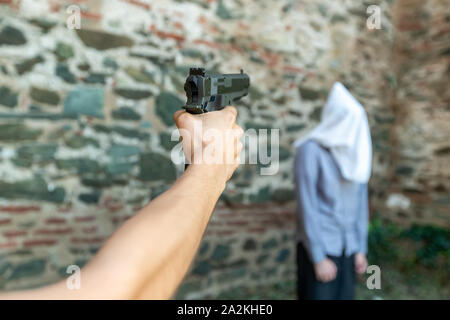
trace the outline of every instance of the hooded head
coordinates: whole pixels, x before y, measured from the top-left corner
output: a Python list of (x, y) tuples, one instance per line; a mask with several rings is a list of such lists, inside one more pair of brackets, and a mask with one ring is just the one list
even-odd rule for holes
[(348, 180), (360, 183), (367, 183), (370, 177), (372, 157), (372, 152), (370, 132), (366, 114), (362, 106), (349, 92), (341, 83), (337, 82), (332, 88), (325, 106), (322, 111), (320, 124), (306, 136), (296, 141), (293, 146), (297, 147), (307, 140), (311, 139), (329, 149), (337, 164), (343, 177)]

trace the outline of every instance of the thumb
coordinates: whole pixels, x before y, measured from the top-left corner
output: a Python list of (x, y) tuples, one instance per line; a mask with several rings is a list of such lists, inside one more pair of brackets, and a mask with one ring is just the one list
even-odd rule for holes
[(178, 128), (186, 128), (192, 120), (194, 120), (192, 115), (184, 110), (179, 110), (175, 112), (173, 117), (175, 123)]

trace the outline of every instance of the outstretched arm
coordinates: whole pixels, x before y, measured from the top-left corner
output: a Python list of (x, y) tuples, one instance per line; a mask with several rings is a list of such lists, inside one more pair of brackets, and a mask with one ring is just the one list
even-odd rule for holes
[[(193, 259), (214, 207), (228, 180), (239, 164), (238, 160), (242, 145), (237, 139), (227, 138), (221, 141), (204, 141), (203, 136), (204, 132), (213, 128), (224, 134), (228, 129), (238, 131), (238, 139), (242, 134), (242, 129), (235, 124), (236, 108), (228, 107), (223, 110), (202, 115), (193, 116), (183, 111), (177, 112), (174, 117), (179, 129), (184, 129), (194, 137), (194, 126), (201, 125), (202, 130), (195, 134), (201, 134), (201, 148), (224, 153), (222, 160), (232, 158), (234, 163), (219, 161), (222, 163), (207, 164), (198, 159), (196, 163), (191, 165), (170, 189), (152, 201), (132, 218), (125, 223), (112, 235), (94, 258), (81, 271), (81, 288), (77, 290), (67, 290), (65, 280), (52, 285), (38, 289), (0, 294), (0, 298), (9, 299), (166, 299), (172, 296), (188, 269)], [(183, 148), (187, 150), (188, 139), (183, 138)]]

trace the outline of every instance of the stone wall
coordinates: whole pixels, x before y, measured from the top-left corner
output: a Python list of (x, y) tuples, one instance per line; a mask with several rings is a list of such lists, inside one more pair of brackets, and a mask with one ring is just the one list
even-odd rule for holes
[(397, 1), (396, 14), (397, 40), (394, 47), (394, 65), (396, 76), (396, 88), (391, 107), (395, 115), (392, 131), (393, 137), (391, 184), (387, 191), (390, 195), (387, 200), (390, 217), (400, 223), (408, 222), (441, 224), (448, 227), (450, 214), (450, 170), (448, 165), (450, 158), (450, 130), (449, 53), (450, 41), (448, 35), (450, 28), (450, 12), (448, 8), (450, 1)]
[[(0, 288), (7, 290), (43, 285), (67, 275), (65, 271), (70, 264), (84, 265), (113, 231), (140, 208), (166, 189), (181, 171), (170, 161), (172, 122), (172, 115), (184, 102), (183, 85), (189, 66), (201, 66), (224, 73), (234, 73), (242, 68), (251, 78), (250, 94), (237, 105), (240, 111), (238, 123), (246, 129), (280, 129), (280, 169), (275, 176), (260, 176), (261, 165), (242, 165), (222, 196), (191, 271), (176, 296), (190, 298), (213, 297), (223, 290), (234, 287), (265, 285), (294, 279), (294, 252), (293, 248), (294, 214), (292, 170), (292, 142), (315, 126), (329, 89), (335, 80), (342, 81), (366, 108), (371, 126), (374, 149), (374, 165), (370, 188), (372, 211), (402, 223), (439, 223), (449, 227), (448, 196), (448, 130), (448, 94), (445, 83), (448, 61), (448, 43), (444, 38), (450, 22), (441, 1), (401, 1), (229, 0), (162, 1), (126, 0), (57, 1), (0, 0)], [(366, 7), (375, 3), (382, 8), (382, 30), (366, 29)], [(67, 29), (68, 5), (75, 3), (81, 8), (81, 30)]]

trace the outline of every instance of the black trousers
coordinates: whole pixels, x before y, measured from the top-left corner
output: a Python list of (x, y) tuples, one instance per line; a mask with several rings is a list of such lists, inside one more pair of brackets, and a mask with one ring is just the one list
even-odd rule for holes
[(347, 257), (343, 253), (340, 257), (328, 256), (337, 266), (337, 275), (334, 280), (326, 283), (321, 282), (316, 279), (313, 265), (307, 252), (302, 243), (297, 243), (297, 271), (298, 275), (297, 284), (297, 292), (299, 300), (350, 300), (354, 299), (354, 295), (356, 276), (354, 266), (354, 255)]

